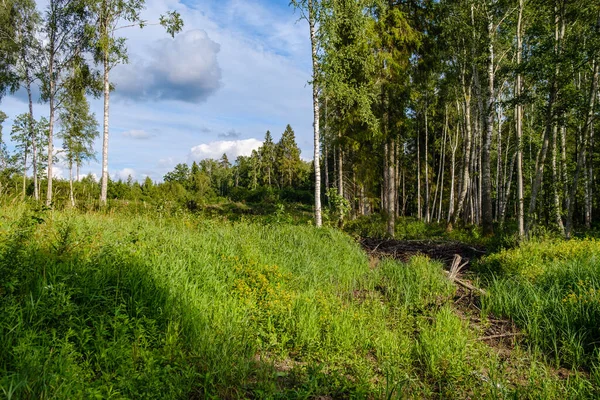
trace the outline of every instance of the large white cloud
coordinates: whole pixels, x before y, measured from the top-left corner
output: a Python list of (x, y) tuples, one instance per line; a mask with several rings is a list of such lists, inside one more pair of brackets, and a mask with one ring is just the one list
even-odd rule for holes
[(221, 86), (221, 70), (216, 56), (220, 50), (220, 45), (209, 38), (207, 33), (203, 30), (190, 30), (175, 37), (156, 41), (152, 45), (146, 60), (138, 60), (134, 66), (118, 66), (114, 75), (118, 95), (135, 99), (150, 100), (180, 100), (194, 103), (204, 101)]
[(231, 163), (239, 156), (247, 156), (251, 155), (252, 151), (257, 149), (262, 145), (262, 141), (252, 138), (251, 139), (232, 141), (216, 141), (205, 144), (196, 145), (192, 148), (188, 157), (189, 161), (198, 161), (209, 158), (218, 159), (225, 153), (230, 161)]

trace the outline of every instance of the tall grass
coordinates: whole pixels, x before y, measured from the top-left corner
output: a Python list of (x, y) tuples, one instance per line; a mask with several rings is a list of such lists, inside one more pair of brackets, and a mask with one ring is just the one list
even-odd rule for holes
[[(484, 309), (492, 313), (512, 317), (525, 331), (529, 342), (550, 356), (555, 365), (591, 371), (595, 377), (599, 359), (600, 331), (600, 243), (590, 239), (585, 240), (528, 242), (515, 249), (507, 250), (488, 257), (482, 261), (481, 268), (489, 274), (488, 284), (490, 295), (484, 299)], [(600, 383), (596, 378), (596, 385)]]
[(520, 364), (514, 368), (523, 376), (539, 376), (551, 382), (546, 389), (537, 388), (537, 381), (519, 382), (504, 376), (492, 377), (488, 371), (500, 370), (501, 361), (476, 339), (465, 322), (455, 315), (449, 305), (455, 289), (444, 278), (440, 264), (416, 257), (407, 265), (384, 259), (377, 268), (371, 268), (367, 255), (347, 236), (335, 230), (283, 224), (264, 224), (203, 219), (188, 214), (143, 216), (114, 214), (36, 211), (22, 207), (4, 207), (0, 213), (0, 392), (8, 398), (309, 398), (324, 396), (335, 398), (437, 398), (498, 398), (497, 381), (505, 385), (501, 396), (523, 394), (567, 397), (570, 390), (579, 397), (592, 396), (592, 389), (575, 389), (572, 383), (562, 383), (538, 367)]

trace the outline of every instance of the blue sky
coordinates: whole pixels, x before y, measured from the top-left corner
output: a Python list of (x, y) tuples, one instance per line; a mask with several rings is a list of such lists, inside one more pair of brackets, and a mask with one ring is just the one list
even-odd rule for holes
[[(148, 176), (155, 180), (162, 180), (162, 176), (177, 164), (209, 157), (218, 158), (225, 151), (232, 161), (240, 154), (246, 155), (260, 145), (266, 131), (270, 129), (276, 141), (289, 123), (294, 129), (304, 159), (312, 158), (312, 111), (310, 80), (310, 47), (307, 22), (298, 20), (299, 15), (288, 4), (288, 0), (219, 0), (207, 1), (149, 0), (143, 17), (149, 21), (157, 20), (160, 14), (173, 9), (180, 12), (185, 24), (183, 31), (172, 40), (161, 27), (131, 28), (120, 31), (128, 40), (129, 64), (117, 66), (110, 75), (117, 88), (111, 95), (110, 116), (109, 171), (111, 177), (125, 179), (129, 174), (139, 181)], [(22, 95), (3, 98), (0, 108), (11, 117), (27, 111), (27, 106)], [(102, 130), (102, 99), (93, 99), (90, 103)], [(93, 162), (81, 169), (83, 173), (100, 174), (100, 163)], [(47, 105), (39, 104), (35, 107), (36, 117), (48, 114)], [(12, 121), (8, 120), (3, 126), (4, 137), (8, 138)], [(68, 177), (64, 166), (57, 169), (58, 176)], [(101, 139), (95, 145), (99, 161), (101, 156)]]

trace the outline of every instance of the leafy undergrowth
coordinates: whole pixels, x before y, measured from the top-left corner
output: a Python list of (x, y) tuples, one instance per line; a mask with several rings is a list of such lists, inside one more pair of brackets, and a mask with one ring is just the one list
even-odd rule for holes
[(598, 388), (600, 380), (600, 242), (590, 239), (565, 241), (535, 241), (525, 242), (519, 247), (488, 256), (481, 261), (479, 267), (484, 274), (489, 294), (483, 301), (484, 311), (512, 318), (524, 331), (528, 341), (534, 348), (544, 352), (554, 365), (591, 372), (592, 380)]
[(450, 304), (456, 289), (444, 276), (441, 264), (415, 256), (408, 265), (385, 259), (374, 268), (356, 243), (339, 231), (301, 226), (205, 220), (187, 214), (178, 218), (46, 212), (38, 212), (8, 207), (0, 214), (0, 389), (5, 398), (468, 398), (592, 398), (597, 394), (589, 380), (578, 374), (563, 381), (526, 349), (515, 349), (509, 361), (481, 342), (465, 320), (456, 314)]
[[(447, 231), (447, 225), (445, 221), (428, 223), (424, 221), (408, 217), (401, 217), (396, 220), (394, 240), (446, 240), (483, 245), (490, 245), (490, 239), (482, 236), (480, 228), (475, 226), (462, 229), (455, 229), (451, 231)], [(387, 238), (387, 224), (385, 218), (380, 214), (373, 214), (368, 216), (362, 216), (347, 222), (344, 227), (344, 230), (355, 237), (370, 238)]]

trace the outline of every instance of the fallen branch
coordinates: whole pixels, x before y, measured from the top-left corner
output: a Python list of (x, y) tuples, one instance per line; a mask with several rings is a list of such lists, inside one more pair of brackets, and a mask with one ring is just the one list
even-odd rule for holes
[(451, 276), (450, 272), (446, 271), (444, 271), (448, 276), (449, 279), (458, 285), (471, 291), (479, 293), (480, 295), (484, 295), (486, 294), (485, 290), (476, 287), (469, 283), (465, 281), (463, 281), (456, 277)]
[(523, 333), (519, 332), (516, 332), (512, 333), (508, 333), (496, 335), (487, 336), (478, 338), (477, 341), (481, 341), (495, 339), (503, 338), (508, 337), (513, 337), (523, 335)]

